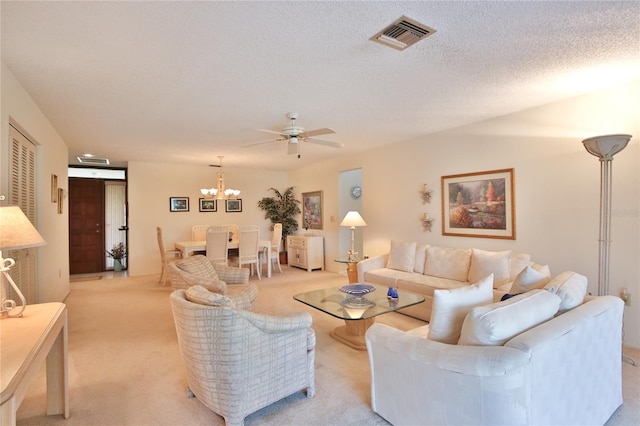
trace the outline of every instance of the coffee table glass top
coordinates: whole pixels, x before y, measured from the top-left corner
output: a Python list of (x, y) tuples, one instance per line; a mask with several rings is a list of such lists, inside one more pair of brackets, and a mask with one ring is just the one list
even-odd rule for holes
[(387, 298), (388, 287), (370, 284), (365, 284), (375, 287), (375, 290), (362, 296), (354, 296), (341, 291), (339, 287), (335, 287), (311, 291), (294, 295), (294, 299), (331, 315), (337, 318), (348, 320), (372, 318), (371, 317), (390, 312), (420, 303), (424, 301), (424, 297), (420, 295), (401, 290), (398, 290), (398, 299), (395, 300)]

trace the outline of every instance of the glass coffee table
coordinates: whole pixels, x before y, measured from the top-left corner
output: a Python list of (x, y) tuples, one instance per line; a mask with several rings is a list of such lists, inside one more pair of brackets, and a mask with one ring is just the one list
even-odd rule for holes
[[(368, 284), (356, 284), (342, 287), (335, 287), (311, 291), (294, 295), (294, 299), (337, 318), (344, 320), (346, 324), (331, 331), (330, 335), (335, 339), (355, 349), (366, 350), (365, 334), (367, 330), (374, 322), (376, 316), (424, 302), (423, 296), (405, 291), (398, 291), (398, 299), (388, 299), (387, 294), (388, 288), (383, 286)], [(340, 290), (342, 288), (348, 291), (352, 289), (370, 291), (365, 294), (351, 294)]]

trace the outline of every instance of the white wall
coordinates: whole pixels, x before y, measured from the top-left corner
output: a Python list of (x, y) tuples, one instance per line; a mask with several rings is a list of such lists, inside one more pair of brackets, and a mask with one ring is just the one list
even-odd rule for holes
[[(63, 214), (57, 214), (57, 205), (51, 202), (50, 181), (52, 173), (58, 176), (58, 186), (68, 190), (67, 177), (67, 147), (65, 143), (7, 66), (2, 61), (0, 78), (1, 84), (0, 131), (0, 194), (8, 195), (9, 117), (19, 124), (38, 143), (37, 152), (36, 188), (37, 222), (36, 227), (47, 243), (47, 245), (37, 248), (39, 257), (37, 276), (39, 302), (62, 301), (69, 292), (68, 239), (68, 218), (67, 197), (64, 198)], [(2, 205), (7, 205), (6, 200)]]
[[(632, 306), (625, 309), (625, 342), (629, 345), (640, 348), (640, 234), (640, 179), (638, 171), (640, 164), (640, 82), (431, 135), (409, 142), (391, 145), (356, 156), (347, 157), (291, 172), (289, 181), (303, 191), (323, 189), (325, 197), (325, 255), (327, 269), (337, 271), (341, 268), (330, 260), (338, 257), (337, 223), (327, 219), (336, 214), (337, 178), (340, 171), (362, 167), (363, 187), (363, 215), (368, 225), (364, 230), (364, 252), (371, 256), (387, 252), (391, 239), (427, 242), (434, 245), (528, 252), (538, 263), (549, 264), (554, 275), (566, 270), (574, 270), (589, 277), (589, 292), (597, 295), (600, 166), (597, 158), (587, 153), (581, 142), (585, 138), (604, 134), (625, 133), (633, 135), (631, 142), (613, 161), (613, 183), (611, 269), (610, 292), (617, 295), (622, 287), (627, 287), (633, 295)], [(516, 240), (442, 236), (441, 176), (504, 168), (515, 168)], [(434, 190), (430, 204), (422, 204), (419, 191), (425, 182)], [(426, 212), (436, 219), (431, 232), (423, 232), (420, 217)]]
[[(176, 241), (191, 240), (191, 226), (199, 224), (219, 225), (230, 224), (245, 225), (254, 224), (259, 225), (261, 239), (271, 240), (270, 221), (264, 218), (264, 212), (256, 205), (261, 198), (274, 196), (268, 188), (273, 187), (282, 192), (288, 186), (286, 172), (260, 171), (224, 167), (226, 186), (241, 190), (242, 212), (226, 213), (224, 203), (218, 202), (217, 212), (199, 212), (200, 188), (208, 188), (217, 186), (216, 168), (189, 165), (140, 162), (129, 162), (128, 170), (129, 230), (129, 274), (134, 275), (159, 273), (161, 264), (156, 235), (156, 226), (162, 227), (165, 249), (173, 248)], [(182, 197), (190, 197), (190, 212), (169, 212), (169, 197)]]

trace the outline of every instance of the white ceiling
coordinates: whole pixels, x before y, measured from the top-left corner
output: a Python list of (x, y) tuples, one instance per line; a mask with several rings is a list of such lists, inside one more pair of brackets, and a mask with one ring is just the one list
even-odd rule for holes
[[(68, 144), (72, 165), (76, 156), (87, 151), (121, 165), (128, 160), (216, 165), (221, 154), (225, 165), (287, 170), (346, 153), (353, 153), (556, 101), (640, 78), (640, 3), (603, 1), (481, 2), (354, 1), (280, 2), (218, 1), (190, 2), (1, 2), (2, 58)], [(345, 144), (343, 150), (304, 144), (301, 159), (286, 154), (286, 142), (247, 147), (242, 146), (271, 138), (257, 129), (279, 130), (288, 124), (286, 112), (299, 112), (298, 125), (311, 129), (329, 127), (337, 133), (320, 138)], [(402, 52), (369, 41), (370, 37), (403, 15), (434, 28), (437, 32)]]

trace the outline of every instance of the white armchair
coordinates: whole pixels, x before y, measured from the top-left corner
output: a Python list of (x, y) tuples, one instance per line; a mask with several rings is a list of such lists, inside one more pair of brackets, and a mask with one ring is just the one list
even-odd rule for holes
[(312, 320), (308, 312), (283, 316), (275, 316), (255, 313), (231, 307), (218, 307), (195, 303), (187, 299), (185, 289), (173, 291), (170, 297), (179, 344), (187, 375), (189, 390), (206, 406), (216, 413), (224, 417), (227, 426), (242, 425), (246, 416), (283, 398), (306, 388), (306, 395), (310, 398), (314, 396), (314, 375), (315, 333), (311, 328)]

